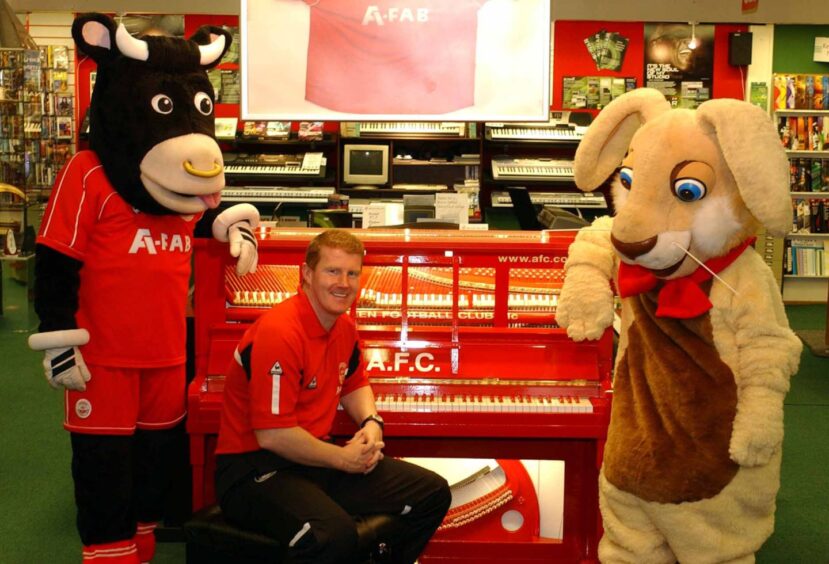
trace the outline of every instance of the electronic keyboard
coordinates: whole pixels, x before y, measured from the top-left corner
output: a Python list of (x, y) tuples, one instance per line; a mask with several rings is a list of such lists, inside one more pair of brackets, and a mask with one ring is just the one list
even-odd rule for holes
[(305, 165), (304, 155), (239, 155), (231, 158), (225, 157), (224, 171), (226, 175), (237, 180), (244, 177), (259, 178), (270, 176), (281, 176), (291, 178), (310, 178), (325, 177), (326, 157), (316, 159), (319, 166)]
[(577, 142), (582, 139), (588, 127), (565, 124), (536, 123), (514, 123), (510, 124), (496, 125), (486, 124), (486, 138), (492, 140), (513, 140), (546, 141)]
[(222, 190), (222, 200), (228, 202), (269, 202), (278, 203), (282, 202), (289, 203), (327, 203), (328, 199), (336, 190), (332, 187), (293, 187), (246, 186), (242, 187), (227, 187)]
[(509, 179), (524, 180), (565, 179), (573, 179), (573, 161), (535, 158), (499, 158), (492, 159), (492, 170), (493, 178), (497, 180)]
[[(606, 209), (607, 205), (605, 198), (601, 193), (559, 192), (530, 192), (530, 198), (533, 204), (544, 205), (551, 205), (559, 207)], [(492, 192), (492, 203), (493, 207), (508, 207), (512, 206), (512, 201), (508, 192)]]
[(382, 135), (411, 136), (432, 136), (463, 137), (465, 134), (465, 123), (461, 122), (363, 122), (359, 123), (360, 136)]

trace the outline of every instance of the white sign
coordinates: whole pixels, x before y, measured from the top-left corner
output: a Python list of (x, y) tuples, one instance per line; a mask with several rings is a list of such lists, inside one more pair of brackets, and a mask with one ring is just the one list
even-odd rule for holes
[(829, 62), (829, 37), (815, 37), (815, 43), (813, 60), (816, 62)]
[(549, 110), (550, 0), (420, 0), (416, 2), (377, 2), (373, 0), (242, 0), (241, 5), (241, 114), (247, 120), (407, 121), (544, 121)]
[(437, 193), (435, 196), (435, 219), (438, 221), (444, 221), (453, 223), (464, 224), (468, 224), (468, 214), (469, 206), (467, 193)]

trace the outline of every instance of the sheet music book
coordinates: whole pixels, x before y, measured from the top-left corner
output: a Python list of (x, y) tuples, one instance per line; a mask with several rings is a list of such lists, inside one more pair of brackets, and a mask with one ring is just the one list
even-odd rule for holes
[(300, 124), (298, 132), (298, 138), (306, 140), (319, 140), (323, 139), (323, 126), (324, 122), (319, 121), (309, 122), (302, 121)]
[(264, 138), (266, 133), (267, 127), (267, 122), (263, 121), (245, 121), (243, 128), (243, 134), (245, 137), (258, 138)]
[(286, 139), (290, 136), (291, 122), (289, 121), (268, 121), (266, 128), (266, 137), (278, 139)]
[(234, 117), (217, 117), (215, 120), (215, 137), (218, 139), (235, 139), (238, 122), (238, 119)]

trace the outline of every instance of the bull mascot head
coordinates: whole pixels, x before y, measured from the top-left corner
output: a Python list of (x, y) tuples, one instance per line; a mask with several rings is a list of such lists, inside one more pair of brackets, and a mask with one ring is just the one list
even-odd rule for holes
[(98, 69), (90, 106), (90, 147), (98, 156), (111, 183), (124, 200), (140, 211), (155, 214), (193, 214), (218, 206), (224, 182), (222, 152), (214, 139), (214, 93), (205, 71), (216, 65), (230, 46), (232, 38), (228, 32), (216, 26), (202, 26), (189, 40), (160, 36), (132, 37), (122, 24), (117, 26), (110, 17), (100, 14), (86, 14), (75, 18), (71, 33), (79, 48), (97, 63)]

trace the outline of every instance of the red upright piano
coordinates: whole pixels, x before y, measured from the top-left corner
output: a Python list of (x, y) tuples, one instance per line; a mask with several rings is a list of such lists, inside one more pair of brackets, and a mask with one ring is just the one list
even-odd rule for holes
[[(493, 464), (453, 485), (453, 508), (419, 561), (485, 563), (596, 562), (600, 527), (597, 480), (609, 419), (611, 401), (612, 337), (608, 331), (599, 341), (575, 343), (555, 323), (555, 308), (563, 277), (563, 267), (574, 232), (445, 231), (396, 229), (355, 231), (367, 247), (359, 297), (351, 311), (359, 327), (365, 366), (385, 422), (386, 454), (392, 456), (496, 460)], [(195, 242), (195, 311), (196, 377), (189, 387), (188, 400), (194, 510), (214, 501), (213, 479), (215, 438), (218, 431), (224, 376), (239, 338), (250, 322), (268, 308), (296, 293), (306, 245), (319, 229), (261, 228), (258, 272), (239, 278), (225, 246), (207, 239)], [(522, 460), (564, 461), (561, 535), (540, 535), (538, 500)], [(349, 437), (356, 427), (342, 412), (335, 418), (334, 436)]]

